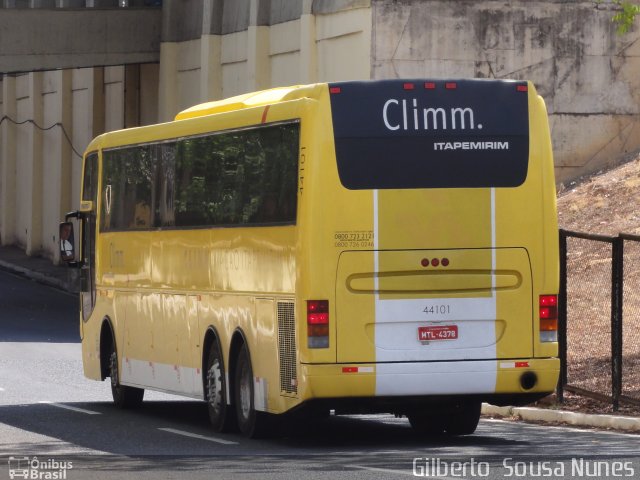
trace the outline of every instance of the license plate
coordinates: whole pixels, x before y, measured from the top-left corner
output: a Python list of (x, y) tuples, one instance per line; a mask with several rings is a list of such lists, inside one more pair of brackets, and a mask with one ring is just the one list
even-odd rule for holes
[(419, 341), (424, 342), (442, 340), (454, 340), (458, 338), (458, 325), (442, 325), (440, 326), (432, 326), (418, 327), (418, 337)]

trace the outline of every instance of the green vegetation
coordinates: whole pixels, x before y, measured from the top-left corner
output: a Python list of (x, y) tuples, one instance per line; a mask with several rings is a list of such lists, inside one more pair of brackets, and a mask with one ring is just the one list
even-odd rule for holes
[(637, 15), (640, 13), (640, 6), (627, 1), (617, 0), (616, 3), (623, 9), (611, 18), (617, 25), (617, 32), (620, 34), (624, 34), (629, 31), (633, 24)]
[[(611, 3), (619, 7), (620, 10), (612, 17), (612, 21), (617, 25), (617, 33), (622, 35), (628, 32), (632, 27), (636, 18), (640, 12), (640, 6), (635, 2), (624, 0), (611, 0)], [(597, 3), (602, 3), (602, 0), (598, 0)]]

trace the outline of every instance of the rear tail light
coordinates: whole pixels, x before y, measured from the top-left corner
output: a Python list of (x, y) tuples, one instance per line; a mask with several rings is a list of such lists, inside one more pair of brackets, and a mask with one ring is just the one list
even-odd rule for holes
[(539, 308), (540, 342), (558, 342), (558, 299), (557, 295), (541, 295), (539, 298)]
[(308, 348), (329, 348), (329, 304), (328, 300), (307, 300), (307, 326)]

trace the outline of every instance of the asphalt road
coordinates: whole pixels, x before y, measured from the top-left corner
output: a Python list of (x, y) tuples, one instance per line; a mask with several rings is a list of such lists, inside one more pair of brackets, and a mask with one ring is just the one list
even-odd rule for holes
[(208, 426), (205, 404), (148, 391), (142, 409), (122, 412), (111, 405), (109, 384), (83, 378), (77, 322), (77, 298), (0, 270), (0, 479), (13, 477), (84, 479), (172, 478), (189, 479), (312, 479), (458, 478), (638, 478), (640, 474), (640, 436), (627, 434), (483, 420), (474, 436), (429, 438), (414, 434), (406, 420), (387, 415), (357, 416), (332, 416), (321, 422), (298, 425), (294, 432), (267, 440), (250, 440), (238, 435), (214, 433)]

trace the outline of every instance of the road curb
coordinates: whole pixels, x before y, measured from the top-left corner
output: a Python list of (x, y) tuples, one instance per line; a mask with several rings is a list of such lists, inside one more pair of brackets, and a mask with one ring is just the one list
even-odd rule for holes
[(37, 282), (43, 284), (57, 288), (69, 292), (71, 291), (69, 283), (32, 270), (27, 268), (16, 265), (12, 263), (0, 260), (0, 268), (10, 272), (18, 274)]
[(562, 423), (571, 425), (597, 427), (636, 432), (640, 432), (640, 418), (636, 418), (611, 415), (599, 415), (579, 413), (567, 411), (546, 409), (527, 407), (511, 407), (513, 406), (500, 407), (485, 403), (482, 403), (482, 413), (486, 415), (492, 415), (504, 417), (518, 417), (524, 420), (537, 421), (553, 423)]

